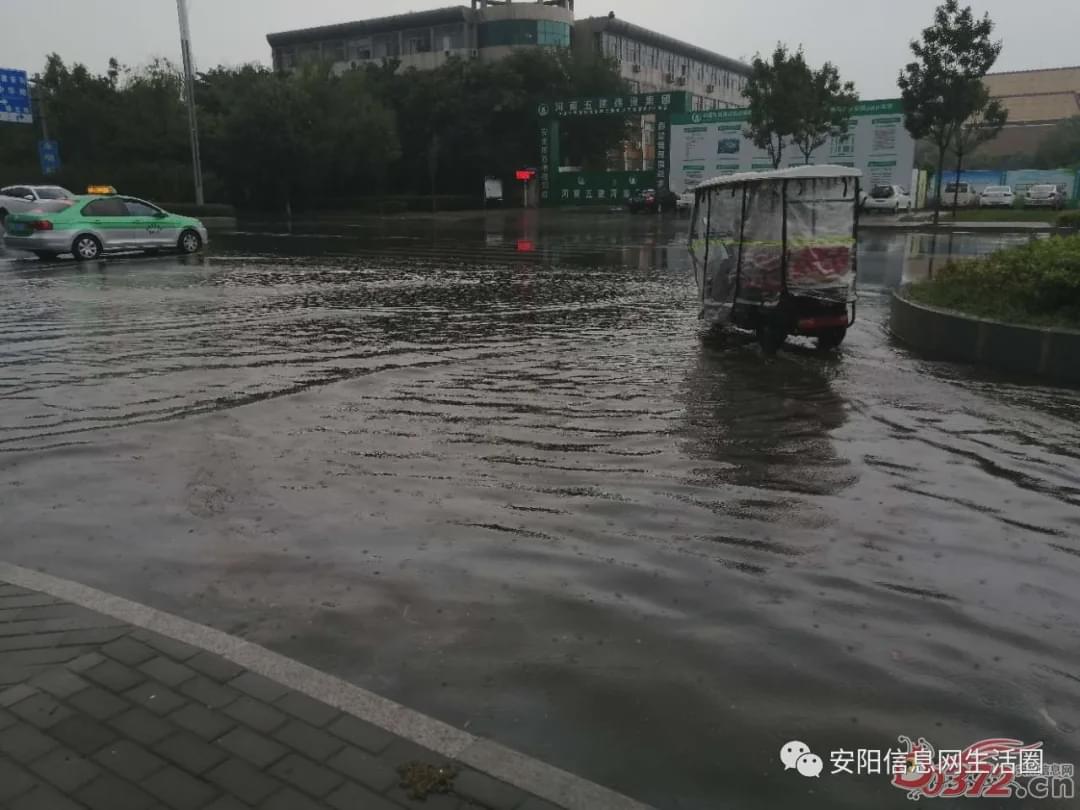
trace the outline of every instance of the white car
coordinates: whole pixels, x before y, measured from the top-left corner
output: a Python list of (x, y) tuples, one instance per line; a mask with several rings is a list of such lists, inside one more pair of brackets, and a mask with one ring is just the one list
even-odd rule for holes
[(0, 187), (0, 224), (1, 226), (9, 213), (22, 213), (33, 210), (43, 201), (69, 200), (74, 199), (75, 195), (66, 189), (58, 186), (26, 185)]
[(1015, 196), (1010, 186), (988, 186), (980, 193), (978, 204), (980, 208), (988, 208), (995, 207), (1012, 208), (1015, 200)]
[(863, 209), (868, 212), (875, 212), (882, 211), (896, 213), (903, 211), (910, 211), (914, 205), (912, 199), (904, 188), (894, 185), (880, 185), (872, 188), (863, 203)]
[(690, 214), (693, 210), (695, 202), (695, 193), (692, 191), (688, 191), (679, 195), (676, 203), (678, 212), (683, 213)]
[(1031, 186), (1024, 201), (1026, 207), (1046, 207), (1060, 210), (1065, 207), (1065, 196), (1057, 186), (1045, 184)]
[(943, 207), (951, 207), (955, 204), (958, 208), (966, 208), (975, 206), (979, 198), (978, 194), (972, 185), (966, 182), (953, 182), (945, 185), (943, 190), (941, 203)]

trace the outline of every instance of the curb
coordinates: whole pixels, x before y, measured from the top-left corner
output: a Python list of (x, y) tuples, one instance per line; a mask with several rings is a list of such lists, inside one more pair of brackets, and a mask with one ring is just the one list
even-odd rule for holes
[(931, 357), (980, 365), (1008, 372), (1043, 377), (1055, 382), (1080, 383), (1080, 331), (1026, 326), (985, 319), (914, 302), (905, 296), (905, 288), (893, 293), (891, 304), (890, 331), (898, 340)]
[(446, 757), (455, 760), (567, 810), (652, 810), (649, 806), (493, 742), (475, 736), (299, 662), (220, 631), (80, 584), (0, 561), (0, 580), (28, 589), (38, 591), (215, 654), (227, 660)]

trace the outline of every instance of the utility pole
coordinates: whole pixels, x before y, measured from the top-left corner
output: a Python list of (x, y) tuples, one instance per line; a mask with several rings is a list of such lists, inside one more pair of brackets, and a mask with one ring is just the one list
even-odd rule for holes
[(185, 92), (188, 114), (194, 178), (195, 202), (200, 206), (205, 203), (204, 195), (195, 96), (194, 70), (190, 42), (190, 31), (187, 7), (187, 0), (177, 0), (181, 39)]

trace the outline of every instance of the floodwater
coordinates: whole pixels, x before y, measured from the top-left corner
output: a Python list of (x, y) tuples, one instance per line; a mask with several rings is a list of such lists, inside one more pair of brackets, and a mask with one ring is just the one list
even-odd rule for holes
[[(128, 257), (86, 266), (0, 255), (0, 559), (44, 569), (224, 629), (665, 809), (910, 807), (885, 776), (831, 775), (830, 751), (895, 749), (901, 733), (953, 750), (993, 736), (1045, 743), (1046, 762), (1080, 762), (1080, 392), (921, 360), (891, 341), (886, 330), (889, 291), (927, 268), (928, 237), (867, 231), (862, 238), (860, 318), (840, 354), (822, 355), (801, 344), (768, 361), (744, 338), (702, 342), (682, 222), (618, 216), (543, 216), (514, 214), (292, 229), (256, 225), (215, 242), (205, 257)], [(797, 738), (827, 761), (820, 780), (782, 770), (779, 747)], [(951, 246), (960, 255), (989, 251), (1011, 238), (966, 235)]]

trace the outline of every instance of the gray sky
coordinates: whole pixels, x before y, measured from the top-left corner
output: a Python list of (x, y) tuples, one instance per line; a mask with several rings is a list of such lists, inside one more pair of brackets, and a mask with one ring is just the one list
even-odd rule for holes
[[(577, 16), (599, 16), (614, 10), (619, 17), (732, 57), (746, 59), (772, 48), (777, 41), (804, 45), (811, 62), (834, 61), (866, 99), (896, 96), (895, 76), (908, 57), (907, 42), (930, 22), (938, 0), (647, 0), (577, 0)], [(158, 55), (179, 61), (175, 0), (0, 0), (0, 66), (40, 71), (46, 54), (55, 50), (68, 61), (84, 61), (93, 71), (103, 71), (110, 55), (129, 65), (143, 64)], [(253, 61), (269, 63), (268, 32), (454, 5), (450, 0), (189, 0), (196, 60), (199, 68)], [(1012, 70), (1062, 66), (1080, 61), (1074, 45), (1080, 25), (1080, 1), (1066, 0), (974, 0), (975, 10), (990, 12), (1006, 45), (996, 70)]]

